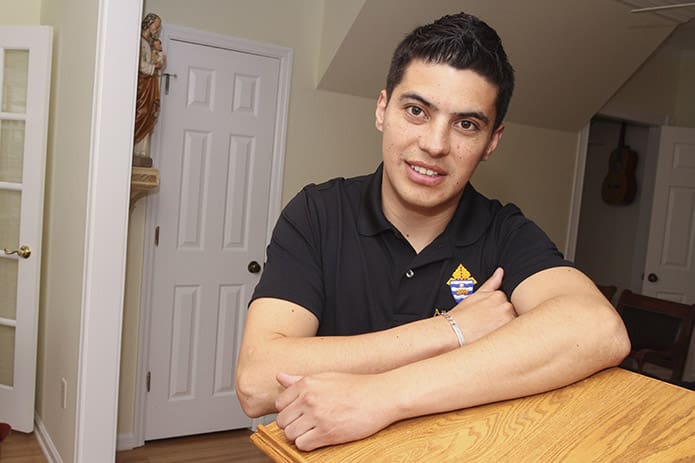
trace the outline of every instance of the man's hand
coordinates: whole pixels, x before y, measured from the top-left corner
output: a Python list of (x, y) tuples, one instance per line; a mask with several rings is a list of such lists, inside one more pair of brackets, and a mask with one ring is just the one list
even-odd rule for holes
[(389, 401), (390, 392), (377, 382), (377, 375), (360, 375), (340, 373), (325, 373), (304, 377), (278, 373), (277, 381), (286, 388), (277, 398), (276, 407), (279, 413), (276, 419), (278, 426), (283, 429), (288, 440), (293, 441), (300, 450), (309, 451), (319, 447), (353, 441), (372, 435), (392, 422), (386, 406)]
[(471, 295), (455, 306), (449, 313), (454, 317), (462, 332), (467, 343), (471, 343), (492, 332), (514, 319), (517, 315), (512, 304), (508, 300), (505, 294), (500, 289), (504, 273), (502, 268), (497, 268), (490, 278), (486, 281)]

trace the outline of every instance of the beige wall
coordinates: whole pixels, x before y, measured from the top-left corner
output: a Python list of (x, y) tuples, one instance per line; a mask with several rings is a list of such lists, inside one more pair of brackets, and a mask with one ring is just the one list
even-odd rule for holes
[(496, 151), (490, 159), (480, 165), (472, 180), (472, 184), (482, 193), (506, 203), (511, 202), (520, 207), (524, 214), (533, 220), (545, 231), (562, 251), (565, 247), (576, 155), (577, 133), (540, 128), (511, 123), (507, 123), (502, 139)]
[(680, 76), (677, 95), (674, 123), (676, 125), (690, 127), (695, 127), (695, 50), (681, 52), (680, 60), (679, 73)]
[(0, 24), (7, 25), (37, 25), (41, 24), (40, 19), (41, 0), (0, 0)]
[(623, 115), (637, 121), (658, 119), (663, 124), (691, 127), (695, 127), (695, 62), (695, 51), (681, 51), (668, 47), (663, 47), (656, 51), (611, 98), (600, 112), (611, 115)]
[(348, 2), (339, 0), (330, 0), (324, 1), (323, 8), (321, 31), (320, 52), (317, 64), (317, 85), (319, 80), (318, 76), (323, 76), (329, 68), (331, 61), (340, 47), (358, 15), (365, 5), (366, 0), (353, 0)]
[[(43, 254), (41, 284), (36, 409), (63, 461), (73, 461), (76, 411), (76, 386), (80, 336), (85, 214), (94, 68), (97, 4), (90, 0), (45, 0), (41, 6), (41, 24), (54, 26), (54, 44), (46, 178)], [(63, 378), (67, 381), (67, 407), (63, 410), (61, 403), (60, 385)]]
[(135, 390), (135, 379), (137, 363), (138, 345), (139, 309), (140, 305), (144, 236), (144, 216), (146, 209), (146, 202), (141, 200), (136, 203), (130, 214), (128, 235), (123, 323), (121, 351), (121, 365), (119, 391), (118, 435), (133, 433)]

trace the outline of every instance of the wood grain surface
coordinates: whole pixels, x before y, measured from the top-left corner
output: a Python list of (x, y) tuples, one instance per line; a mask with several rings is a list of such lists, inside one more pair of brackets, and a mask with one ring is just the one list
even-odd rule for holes
[(312, 452), (301, 452), (284, 438), (282, 430), (274, 423), (260, 427), (250, 439), (276, 462), (319, 462), (324, 463), (353, 462), (494, 462), (695, 462), (695, 392), (618, 368), (613, 368), (564, 388), (533, 396), (399, 422), (364, 440), (318, 449)]

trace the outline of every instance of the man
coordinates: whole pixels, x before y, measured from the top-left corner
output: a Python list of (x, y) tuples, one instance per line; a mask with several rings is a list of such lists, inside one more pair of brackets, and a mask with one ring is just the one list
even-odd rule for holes
[(385, 89), (378, 95), (375, 126), (383, 133), (383, 163), (373, 175), (308, 186), (286, 206), (274, 232), (264, 273), (250, 304), (237, 371), (237, 388), (244, 411), (252, 417), (277, 412), (277, 423), (298, 448), (305, 450), (363, 438), (398, 420), (528, 395), (567, 385), (606, 367), (617, 365), (629, 351), (629, 341), (619, 317), (591, 281), (564, 259), (545, 234), (512, 205), (503, 206), (478, 194), (468, 182), (479, 162), (490, 158), (504, 131), (503, 119), (513, 90), (513, 73), (496, 32), (474, 16), (459, 13), (414, 30), (396, 49)]

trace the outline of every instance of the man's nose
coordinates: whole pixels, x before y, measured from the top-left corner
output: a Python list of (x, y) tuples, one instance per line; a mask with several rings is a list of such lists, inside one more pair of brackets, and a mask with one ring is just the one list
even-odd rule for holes
[(449, 141), (449, 127), (447, 123), (433, 121), (425, 127), (419, 138), (419, 146), (421, 150), (425, 151), (434, 157), (437, 157), (445, 155), (449, 153), (450, 146)]

